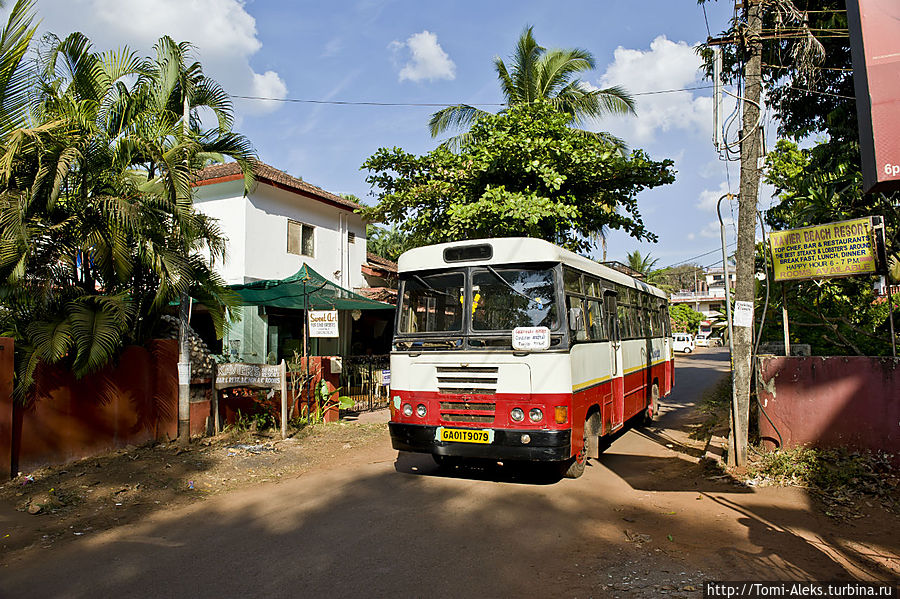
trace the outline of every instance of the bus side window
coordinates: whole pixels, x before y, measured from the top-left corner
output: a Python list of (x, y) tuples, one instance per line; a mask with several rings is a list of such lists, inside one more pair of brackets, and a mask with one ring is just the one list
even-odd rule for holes
[(605, 326), (604, 317), (600, 300), (596, 299), (586, 300), (587, 306), (587, 323), (591, 339), (596, 340), (607, 340), (608, 338)]
[(630, 321), (629, 314), (629, 307), (623, 304), (617, 304), (617, 312), (618, 326), (620, 333), (620, 339), (624, 340), (631, 338), (631, 332), (629, 322)]
[(582, 300), (577, 297), (567, 295), (567, 314), (571, 314), (573, 308), (577, 308), (581, 312), (581, 317), (577, 319), (577, 326), (574, 330), (574, 337), (576, 341), (584, 341), (588, 339), (588, 333), (585, 324), (584, 312)]

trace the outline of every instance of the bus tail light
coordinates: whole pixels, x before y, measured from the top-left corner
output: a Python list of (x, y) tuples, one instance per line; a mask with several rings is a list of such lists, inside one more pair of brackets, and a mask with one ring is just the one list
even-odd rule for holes
[(543, 418), (543, 413), (539, 408), (534, 408), (529, 411), (529, 419), (533, 422), (540, 422)]
[(424, 418), (425, 417), (427, 413), (427, 409), (425, 405), (423, 404), (419, 404), (416, 409), (416, 413), (420, 418)]
[(412, 406), (408, 403), (403, 405), (402, 411), (404, 416), (408, 417), (412, 416), (413, 410)]
[(565, 424), (568, 420), (568, 410), (567, 406), (555, 406), (555, 422), (558, 424)]
[(520, 408), (516, 407), (511, 410), (510, 415), (511, 419), (516, 422), (520, 422), (524, 419), (525, 415), (524, 411)]

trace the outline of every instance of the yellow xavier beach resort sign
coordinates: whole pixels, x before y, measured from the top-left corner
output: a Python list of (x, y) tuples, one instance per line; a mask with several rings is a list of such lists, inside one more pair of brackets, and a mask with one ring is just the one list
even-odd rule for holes
[(862, 218), (853, 220), (784, 231), (774, 231), (770, 233), (771, 251), (774, 265), (775, 281), (782, 281), (802, 279), (819, 279), (876, 273), (875, 247), (871, 219)]

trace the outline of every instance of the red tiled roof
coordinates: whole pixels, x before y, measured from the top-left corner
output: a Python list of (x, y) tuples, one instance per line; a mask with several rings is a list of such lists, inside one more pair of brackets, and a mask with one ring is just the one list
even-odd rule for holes
[[(258, 161), (254, 163), (253, 171), (257, 181), (265, 183), (352, 211), (360, 207), (357, 203), (327, 191), (259, 161)], [(224, 164), (208, 166), (198, 172), (193, 185), (198, 186), (207, 185), (236, 180), (242, 178), (242, 172), (239, 164), (235, 162), (230, 162)]]
[(389, 260), (371, 252), (367, 252), (367, 261), (389, 272), (394, 273), (398, 273), (398, 267), (397, 263)]

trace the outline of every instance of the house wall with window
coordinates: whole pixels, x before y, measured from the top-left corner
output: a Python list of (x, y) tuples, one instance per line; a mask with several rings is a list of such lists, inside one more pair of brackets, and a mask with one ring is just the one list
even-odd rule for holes
[(334, 206), (260, 181), (248, 196), (244, 198), (242, 181), (229, 181), (194, 188), (194, 201), (197, 209), (218, 219), (221, 232), (228, 240), (227, 261), (217, 269), (228, 283), (244, 283), (262, 279), (282, 279), (295, 273), (306, 263), (325, 277), (348, 289), (356, 289), (365, 286), (361, 268), (366, 261), (365, 225), (360, 217), (347, 208)]
[[(356, 204), (259, 162), (253, 168), (258, 181), (245, 196), (243, 179), (237, 164), (230, 163), (205, 168), (201, 171), (193, 189), (194, 205), (201, 212), (217, 219), (221, 233), (227, 240), (226, 260), (215, 267), (228, 284), (245, 283), (265, 279), (282, 279), (296, 273), (305, 263), (330, 281), (351, 290), (367, 287), (362, 270), (367, 261), (365, 223), (354, 211)], [(298, 338), (302, 320), (300, 313), (287, 315), (256, 306), (243, 306), (234, 311), (239, 320), (230, 329), (223, 343), (223, 352), (232, 353), (241, 361), (258, 362), (278, 360), (278, 349)], [(311, 350), (314, 355), (339, 355), (347, 353), (349, 341), (350, 315), (341, 313), (342, 338), (313, 340)]]

